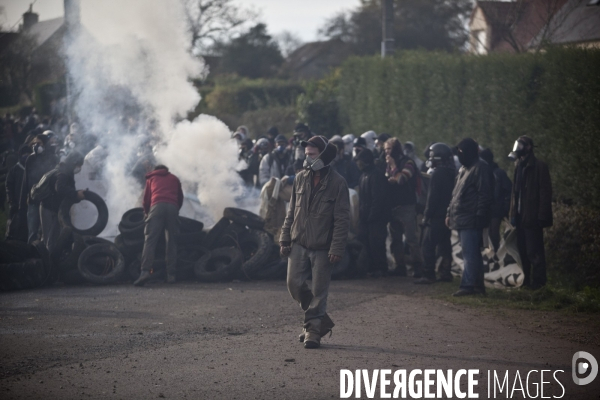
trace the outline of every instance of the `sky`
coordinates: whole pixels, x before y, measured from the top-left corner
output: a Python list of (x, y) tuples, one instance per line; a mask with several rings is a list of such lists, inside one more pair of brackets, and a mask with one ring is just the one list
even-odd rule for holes
[[(237, 0), (238, 4), (246, 8), (252, 8), (260, 12), (260, 21), (266, 23), (270, 34), (277, 34), (283, 31), (289, 31), (300, 37), (305, 42), (317, 40), (317, 31), (323, 24), (325, 20), (340, 11), (354, 8), (359, 5), (359, 0)], [(39, 14), (41, 21), (63, 16), (63, 0), (0, 0), (0, 7), (4, 7), (4, 14), (0, 16), (0, 24), (4, 30), (15, 25), (21, 16), (28, 8), (30, 4), (36, 2), (33, 6), (33, 11)]]

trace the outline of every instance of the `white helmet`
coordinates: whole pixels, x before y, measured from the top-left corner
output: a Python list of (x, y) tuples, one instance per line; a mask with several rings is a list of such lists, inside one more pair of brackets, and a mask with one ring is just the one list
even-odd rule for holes
[(373, 131), (371, 130), (362, 134), (361, 137), (365, 139), (367, 147), (369, 150), (373, 150), (375, 147), (375, 142), (377, 138), (377, 134)]
[(343, 135), (342, 139), (344, 143), (344, 153), (347, 154), (352, 154), (353, 147), (355, 136), (352, 134), (348, 134), (344, 136)]

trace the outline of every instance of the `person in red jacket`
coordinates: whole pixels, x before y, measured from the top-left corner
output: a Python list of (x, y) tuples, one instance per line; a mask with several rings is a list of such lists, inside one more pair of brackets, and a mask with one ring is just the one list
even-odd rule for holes
[(146, 175), (146, 183), (143, 204), (145, 216), (145, 240), (142, 254), (141, 275), (133, 284), (137, 286), (143, 286), (151, 277), (151, 270), (153, 265), (156, 245), (163, 231), (165, 232), (166, 244), (167, 282), (173, 284), (176, 280), (175, 276), (177, 257), (177, 247), (176, 242), (179, 231), (179, 221), (178, 214), (183, 202), (183, 194), (180, 181), (175, 175), (171, 174), (165, 165), (157, 165), (154, 170)]

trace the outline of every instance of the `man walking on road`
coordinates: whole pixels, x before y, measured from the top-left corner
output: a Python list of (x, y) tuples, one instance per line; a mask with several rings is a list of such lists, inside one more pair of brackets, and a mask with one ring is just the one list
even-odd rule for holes
[[(329, 167), (330, 162), (336, 157), (337, 149), (322, 136), (315, 136), (301, 143), (305, 150), (304, 170), (296, 175), (288, 214), (283, 225), (280, 240), (281, 254), (289, 257), (287, 279), (287, 285), (292, 298), (298, 302), (305, 313), (304, 329), (300, 336), (305, 348), (319, 348), (320, 339), (333, 328), (334, 324), (326, 313), (327, 299), (333, 264), (340, 262), (344, 254), (349, 230), (350, 212), (348, 187), (343, 177)], [(306, 283), (312, 271), (312, 289)]]
[(174, 283), (176, 279), (177, 246), (176, 242), (179, 231), (179, 221), (178, 214), (183, 202), (183, 194), (180, 181), (175, 175), (171, 174), (165, 165), (157, 165), (154, 170), (146, 175), (146, 184), (143, 203), (144, 212), (146, 216), (145, 223), (145, 240), (142, 254), (141, 275), (133, 284), (137, 286), (143, 286), (151, 277), (151, 270), (153, 266), (156, 246), (161, 234), (165, 232), (166, 243), (167, 283)]

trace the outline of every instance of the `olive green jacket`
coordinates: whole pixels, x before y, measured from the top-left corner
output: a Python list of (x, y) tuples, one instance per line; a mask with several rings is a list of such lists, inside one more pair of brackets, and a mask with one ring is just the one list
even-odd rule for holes
[(296, 176), (290, 202), (290, 207), (282, 228), (280, 243), (297, 243), (310, 250), (328, 250), (328, 254), (342, 257), (344, 254), (349, 232), (350, 211), (349, 194), (347, 184), (343, 177), (330, 168), (311, 202), (313, 172), (304, 170)]

